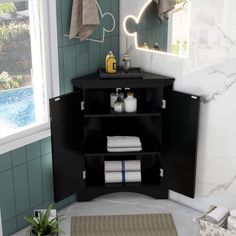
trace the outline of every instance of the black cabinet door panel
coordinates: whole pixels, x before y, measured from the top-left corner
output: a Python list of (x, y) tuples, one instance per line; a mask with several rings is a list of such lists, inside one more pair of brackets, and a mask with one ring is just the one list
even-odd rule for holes
[(50, 99), (50, 108), (51, 130), (52, 146), (53, 166), (54, 188), (54, 198), (56, 202), (61, 200), (69, 196), (74, 193), (78, 192), (79, 188), (82, 188), (83, 184), (83, 174), (84, 166), (82, 152), (82, 146), (83, 128), (81, 106), (82, 95), (80, 91), (76, 92), (60, 96), (60, 97)]
[(169, 189), (182, 194), (193, 198), (195, 191), (196, 160), (197, 153), (197, 149), (198, 127), (199, 119), (200, 97), (175, 91), (167, 88), (164, 95), (166, 100), (166, 108), (164, 114), (164, 141), (163, 160), (165, 167), (165, 176), (168, 182)]

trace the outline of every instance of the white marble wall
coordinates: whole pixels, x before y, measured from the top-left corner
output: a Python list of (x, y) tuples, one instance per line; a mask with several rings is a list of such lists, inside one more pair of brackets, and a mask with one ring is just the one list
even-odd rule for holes
[[(197, 171), (196, 190), (196, 199), (190, 199), (174, 192), (169, 193), (171, 198), (185, 204), (200, 210), (205, 210), (211, 204), (224, 205), (236, 209), (236, 13), (236, 0), (192, 0), (190, 36), (190, 51), (188, 58), (180, 58), (173, 56), (142, 51), (135, 48), (133, 38), (129, 38), (129, 52), (132, 58), (133, 66), (139, 66), (147, 71), (176, 77), (175, 90), (204, 95), (205, 99), (201, 106), (200, 128), (199, 139)], [(122, 26), (122, 19), (126, 16), (130, 14), (137, 16), (142, 6), (148, 0), (120, 0), (121, 34), (120, 38), (121, 46), (121, 57), (125, 50), (125, 36)]]

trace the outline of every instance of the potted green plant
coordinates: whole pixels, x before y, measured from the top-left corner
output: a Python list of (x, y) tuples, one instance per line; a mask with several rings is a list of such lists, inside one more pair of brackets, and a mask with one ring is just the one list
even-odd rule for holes
[(28, 216), (30, 217), (24, 217), (25, 220), (31, 224), (30, 229), (30, 234), (31, 236), (35, 235), (40, 236), (53, 236), (57, 234), (58, 233), (65, 233), (57, 227), (59, 226), (59, 223), (63, 220), (65, 219), (60, 216), (58, 216), (52, 219), (49, 218), (51, 209), (52, 209), (53, 204), (50, 204), (47, 209), (45, 213), (41, 213), (40, 212), (39, 217), (34, 217)]

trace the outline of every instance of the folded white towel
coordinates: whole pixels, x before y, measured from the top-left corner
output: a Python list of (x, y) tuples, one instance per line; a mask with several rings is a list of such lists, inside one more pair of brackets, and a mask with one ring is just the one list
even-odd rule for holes
[(139, 160), (128, 160), (124, 161), (105, 161), (104, 164), (104, 168), (106, 172), (109, 171), (113, 172), (116, 171), (140, 171), (141, 169), (141, 161)]
[(141, 172), (139, 171), (135, 172), (105, 172), (105, 183), (119, 183), (136, 182), (141, 182)]
[(221, 222), (225, 217), (229, 214), (229, 210), (225, 207), (219, 206), (217, 207), (212, 211), (205, 216), (205, 219), (210, 222), (217, 224)]
[(137, 152), (142, 150), (142, 148), (140, 147), (131, 147), (123, 148), (125, 147), (117, 148), (111, 148), (107, 147), (107, 151), (110, 152)]
[(131, 136), (107, 136), (107, 147), (112, 148), (117, 148), (126, 147), (124, 148), (131, 147), (141, 147), (141, 143), (139, 137)]
[(221, 227), (224, 227), (222, 226), (227, 225), (227, 220), (229, 216), (229, 214), (226, 214), (228, 215), (224, 215), (226, 216), (222, 218), (222, 220), (217, 223), (216, 224)]

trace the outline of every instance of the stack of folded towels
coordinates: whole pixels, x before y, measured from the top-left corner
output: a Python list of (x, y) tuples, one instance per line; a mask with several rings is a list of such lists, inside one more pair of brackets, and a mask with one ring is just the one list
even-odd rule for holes
[(216, 224), (221, 227), (226, 228), (227, 224), (227, 219), (229, 215), (229, 211), (226, 207), (220, 206), (217, 207), (207, 214), (206, 213), (205, 220), (210, 222), (212, 222), (210, 223)]
[(131, 136), (108, 136), (107, 139), (107, 151), (110, 152), (133, 152), (140, 151), (142, 150), (142, 146), (139, 137)]
[(120, 183), (137, 182), (141, 182), (141, 164), (140, 160), (125, 160), (121, 161), (105, 161), (104, 164), (105, 179), (105, 183)]

